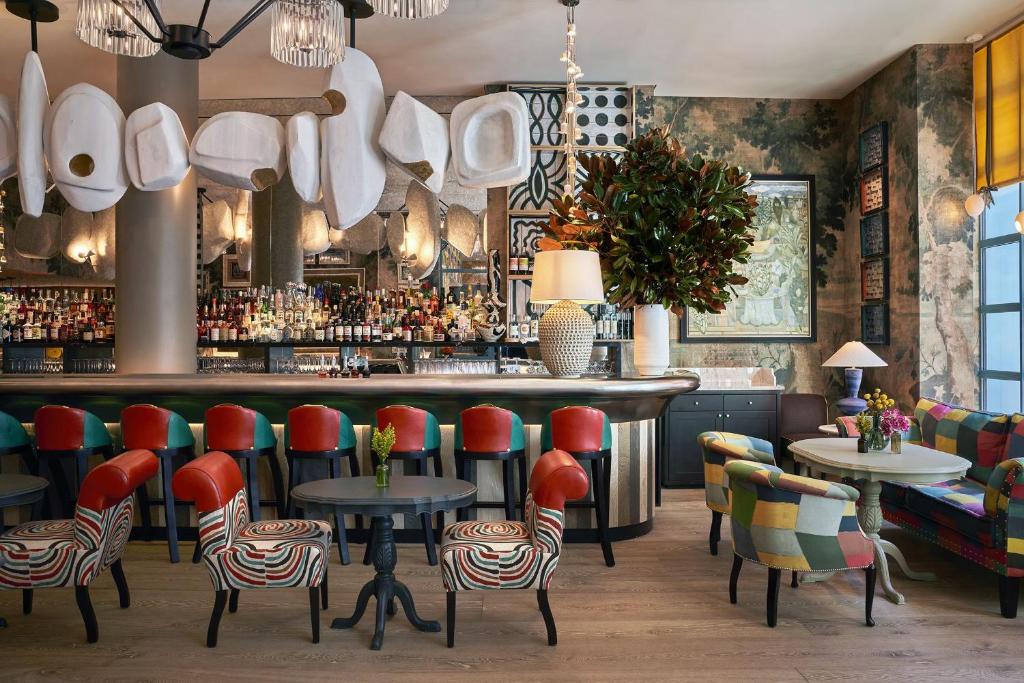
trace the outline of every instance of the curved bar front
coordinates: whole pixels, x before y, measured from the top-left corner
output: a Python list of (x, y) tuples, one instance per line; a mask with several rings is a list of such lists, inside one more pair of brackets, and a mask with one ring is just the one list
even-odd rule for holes
[[(569, 405), (587, 405), (604, 411), (613, 423), (613, 460), (611, 477), (610, 526), (612, 539), (629, 538), (649, 531), (654, 517), (655, 465), (659, 450), (655, 424), (673, 397), (699, 388), (700, 380), (694, 373), (653, 378), (563, 379), (545, 377), (428, 375), (379, 375), (366, 379), (334, 379), (311, 376), (267, 375), (156, 375), (36, 377), (10, 376), (0, 378), (0, 409), (28, 425), (37, 407), (50, 403), (69, 405), (91, 411), (105, 421), (117, 437), (121, 409), (135, 403), (152, 403), (181, 414), (192, 426), (198, 444), (202, 443), (202, 421), (206, 409), (219, 403), (238, 403), (267, 415), (279, 438), (279, 456), (284, 467), (282, 430), (290, 408), (306, 403), (323, 404), (344, 411), (356, 426), (359, 459), (364, 473), (370, 473), (369, 431), (377, 408), (392, 404), (409, 404), (432, 412), (442, 425), (442, 454), (446, 477), (454, 473), (454, 440), (452, 424), (463, 409), (488, 402), (519, 413), (527, 429), (527, 452), (531, 465), (540, 457), (540, 430), (546, 416), (551, 410)], [(496, 463), (481, 462), (475, 475), (479, 500), (501, 500), (501, 471)], [(567, 540), (590, 540), (597, 535), (591, 511), (573, 510), (567, 514)], [(498, 511), (478, 510), (479, 518), (498, 518)]]

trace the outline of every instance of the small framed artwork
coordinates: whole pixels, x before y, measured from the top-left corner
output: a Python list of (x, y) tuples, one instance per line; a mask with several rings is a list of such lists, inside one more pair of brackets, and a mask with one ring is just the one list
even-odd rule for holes
[(306, 285), (313, 285), (323, 283), (337, 283), (343, 286), (350, 286), (360, 290), (364, 289), (366, 278), (366, 270), (362, 268), (346, 268), (342, 267), (336, 268), (321, 268), (314, 271), (305, 271), (303, 280)]
[(249, 287), (251, 283), (251, 276), (250, 271), (242, 270), (239, 263), (239, 256), (235, 254), (224, 254), (222, 257), (222, 287), (227, 288), (242, 288)]
[(883, 301), (888, 299), (888, 261), (882, 257), (861, 262), (861, 298), (865, 301)]
[(867, 171), (887, 163), (887, 155), (888, 139), (886, 122), (881, 122), (862, 132), (859, 138), (859, 160), (861, 173)]
[(890, 331), (888, 306), (883, 303), (872, 303), (861, 306), (861, 340), (864, 344), (883, 345), (889, 344)]
[(863, 174), (860, 181), (860, 194), (861, 214), (866, 215), (887, 208), (888, 204), (888, 188), (886, 167), (881, 166)]
[(860, 221), (861, 257), (868, 258), (886, 255), (888, 251), (888, 218), (886, 212), (877, 212), (864, 217)]

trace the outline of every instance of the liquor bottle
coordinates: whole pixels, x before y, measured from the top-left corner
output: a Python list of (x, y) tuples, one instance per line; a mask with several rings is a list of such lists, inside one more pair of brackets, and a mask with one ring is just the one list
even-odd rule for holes
[(515, 342), (519, 341), (519, 326), (516, 320), (516, 316), (513, 314), (510, 319), (507, 330), (507, 336), (510, 341)]
[(519, 337), (521, 341), (525, 342), (529, 340), (530, 336), (531, 322), (528, 314), (524, 314), (519, 325)]

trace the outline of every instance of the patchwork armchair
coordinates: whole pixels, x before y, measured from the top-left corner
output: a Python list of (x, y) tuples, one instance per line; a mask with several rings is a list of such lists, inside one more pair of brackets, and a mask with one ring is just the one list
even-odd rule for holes
[(535, 464), (531, 473), (526, 501), (526, 521), (466, 521), (453, 523), (444, 529), (442, 544), (442, 576), (447, 595), (447, 646), (454, 647), (456, 598), (459, 591), (505, 589), (533, 589), (537, 591), (538, 605), (545, 622), (549, 646), (557, 645), (557, 634), (547, 595), (560, 556), (566, 501), (584, 498), (589, 488), (589, 481), (581, 465), (568, 452), (553, 450), (544, 454)]
[(239, 592), (244, 589), (291, 587), (308, 587), (313, 643), (319, 643), (319, 608), (327, 609), (327, 567), (331, 537), (331, 525), (317, 520), (277, 520), (250, 523), (248, 503), (240, 469), (232, 457), (223, 452), (213, 451), (191, 461), (176, 472), (172, 484), (175, 497), (183, 501), (194, 501), (199, 517), (199, 532), (202, 557), (210, 573), (215, 592), (215, 602), (207, 635), (207, 647), (216, 647), (220, 620), (230, 591), (229, 612), (237, 611)]
[(159, 461), (151, 451), (133, 450), (124, 453), (92, 469), (83, 481), (73, 519), (29, 522), (13, 528), (0, 537), (0, 589), (19, 589), (23, 591), (23, 613), (31, 614), (34, 589), (74, 586), (76, 601), (84, 621), (88, 643), (98, 641), (98, 626), (87, 588), (109, 566), (117, 588), (121, 608), (130, 607), (130, 595), (121, 563), (122, 556), (131, 530), (134, 509), (132, 494), (141, 485), (156, 475)]
[(710, 553), (717, 556), (723, 514), (730, 514), (730, 490), (728, 477), (725, 470), (727, 463), (739, 460), (772, 465), (776, 465), (772, 443), (762, 439), (726, 432), (711, 431), (701, 433), (697, 438), (703, 455), (706, 505), (712, 512), (712, 520), (709, 535)]
[(736, 605), (738, 579), (744, 559), (769, 567), (767, 607), (767, 625), (776, 627), (781, 570), (808, 572), (833, 572), (851, 569), (864, 569), (866, 573), (865, 622), (873, 627), (872, 608), (875, 583), (874, 546), (860, 528), (856, 515), (857, 490), (846, 485), (784, 473), (779, 468), (746, 461), (734, 461), (725, 466), (733, 499), (730, 516), (734, 549), (734, 559), (729, 588), (730, 602)]

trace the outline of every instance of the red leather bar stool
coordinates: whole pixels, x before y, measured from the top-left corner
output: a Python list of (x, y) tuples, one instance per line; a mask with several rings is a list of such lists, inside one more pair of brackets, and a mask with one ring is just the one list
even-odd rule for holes
[(186, 420), (174, 412), (149, 404), (137, 404), (125, 408), (121, 414), (122, 445), (125, 450), (144, 449), (152, 452), (159, 458), (162, 498), (150, 499), (144, 487), (139, 489), (141, 518), (147, 539), (151, 534), (151, 505), (163, 505), (165, 510), (169, 557), (172, 563), (179, 563), (178, 536), (175, 503), (172, 491), (172, 480), (174, 469), (174, 458), (181, 457), (188, 459), (194, 457), (194, 437)]
[(14, 417), (6, 413), (0, 412), (0, 456), (16, 454), (20, 456), (27, 470), (34, 475), (37, 471), (37, 464), (33, 452), (31, 439), (21, 423)]
[(591, 471), (591, 490), (592, 500), (572, 504), (569, 506), (595, 509), (598, 526), (598, 534), (606, 564), (610, 567), (616, 565), (608, 532), (609, 514), (612, 434), (610, 421), (603, 411), (583, 406), (570, 406), (553, 411), (548, 415), (542, 430), (542, 450), (546, 452), (555, 449), (566, 451), (578, 460), (589, 463)]
[[(220, 404), (207, 410), (205, 414), (205, 433), (206, 451), (221, 451), (245, 463), (245, 487), (250, 506), (250, 514), (253, 521), (259, 521), (261, 505), (272, 505), (276, 507), (277, 517), (282, 520), (285, 515), (285, 498), (283, 474), (276, 453), (277, 442), (268, 419), (259, 412), (233, 404)], [(257, 463), (262, 458), (266, 459), (271, 471), (276, 501), (262, 501), (260, 497)]]
[[(356, 452), (356, 437), (351, 420), (342, 412), (322, 405), (305, 405), (290, 409), (285, 430), (285, 452), (289, 468), (287, 517), (296, 516), (295, 504), (290, 495), (292, 489), (307, 479), (303, 474), (303, 465), (325, 461), (327, 468), (327, 476), (332, 479), (341, 476), (342, 459), (348, 459), (350, 475), (354, 477), (360, 476), (360, 469)], [(335, 533), (342, 565), (351, 563), (347, 542), (344, 514), (337, 512)], [(363, 529), (362, 516), (356, 516), (356, 529)]]
[(460, 479), (470, 481), (470, 469), (475, 461), (497, 461), (501, 463), (503, 488), (503, 501), (476, 501), (473, 505), (457, 509), (457, 521), (465, 521), (467, 508), (503, 508), (507, 521), (516, 519), (515, 472), (512, 465), (517, 465), (519, 480), (519, 496), (525, 520), (525, 504), (527, 493), (527, 464), (525, 450), (525, 434), (522, 421), (514, 412), (491, 405), (481, 405), (462, 411), (456, 423), (454, 452), (456, 468), (456, 476)]
[[(89, 468), (88, 459), (98, 453), (108, 460), (113, 454), (112, 439), (104, 423), (96, 416), (86, 411), (65, 406), (47, 405), (38, 409), (34, 416), (36, 457), (38, 462), (39, 475), (52, 481), (65, 518), (71, 518), (74, 513), (74, 504)], [(70, 462), (74, 469), (75, 485), (73, 490), (69, 487), (63, 468), (63, 462)], [(55, 514), (54, 498), (48, 488), (46, 498), (50, 517)]]
[[(429, 412), (413, 407), (401, 405), (393, 405), (377, 410), (376, 415), (378, 428), (384, 430), (389, 423), (395, 427), (396, 440), (389, 458), (395, 460), (413, 460), (416, 464), (416, 475), (427, 476), (427, 460), (433, 460), (433, 475), (439, 477), (443, 476), (440, 449), (440, 430), (436, 418)], [(433, 566), (437, 564), (436, 542), (434, 530), (429, 513), (420, 514), (428, 563)], [(370, 564), (372, 553), (372, 542), (368, 542), (363, 560), (363, 564)], [(438, 530), (443, 529), (443, 513), (438, 512), (437, 517)], [(375, 469), (378, 463), (376, 455), (372, 453), (372, 461)]]

